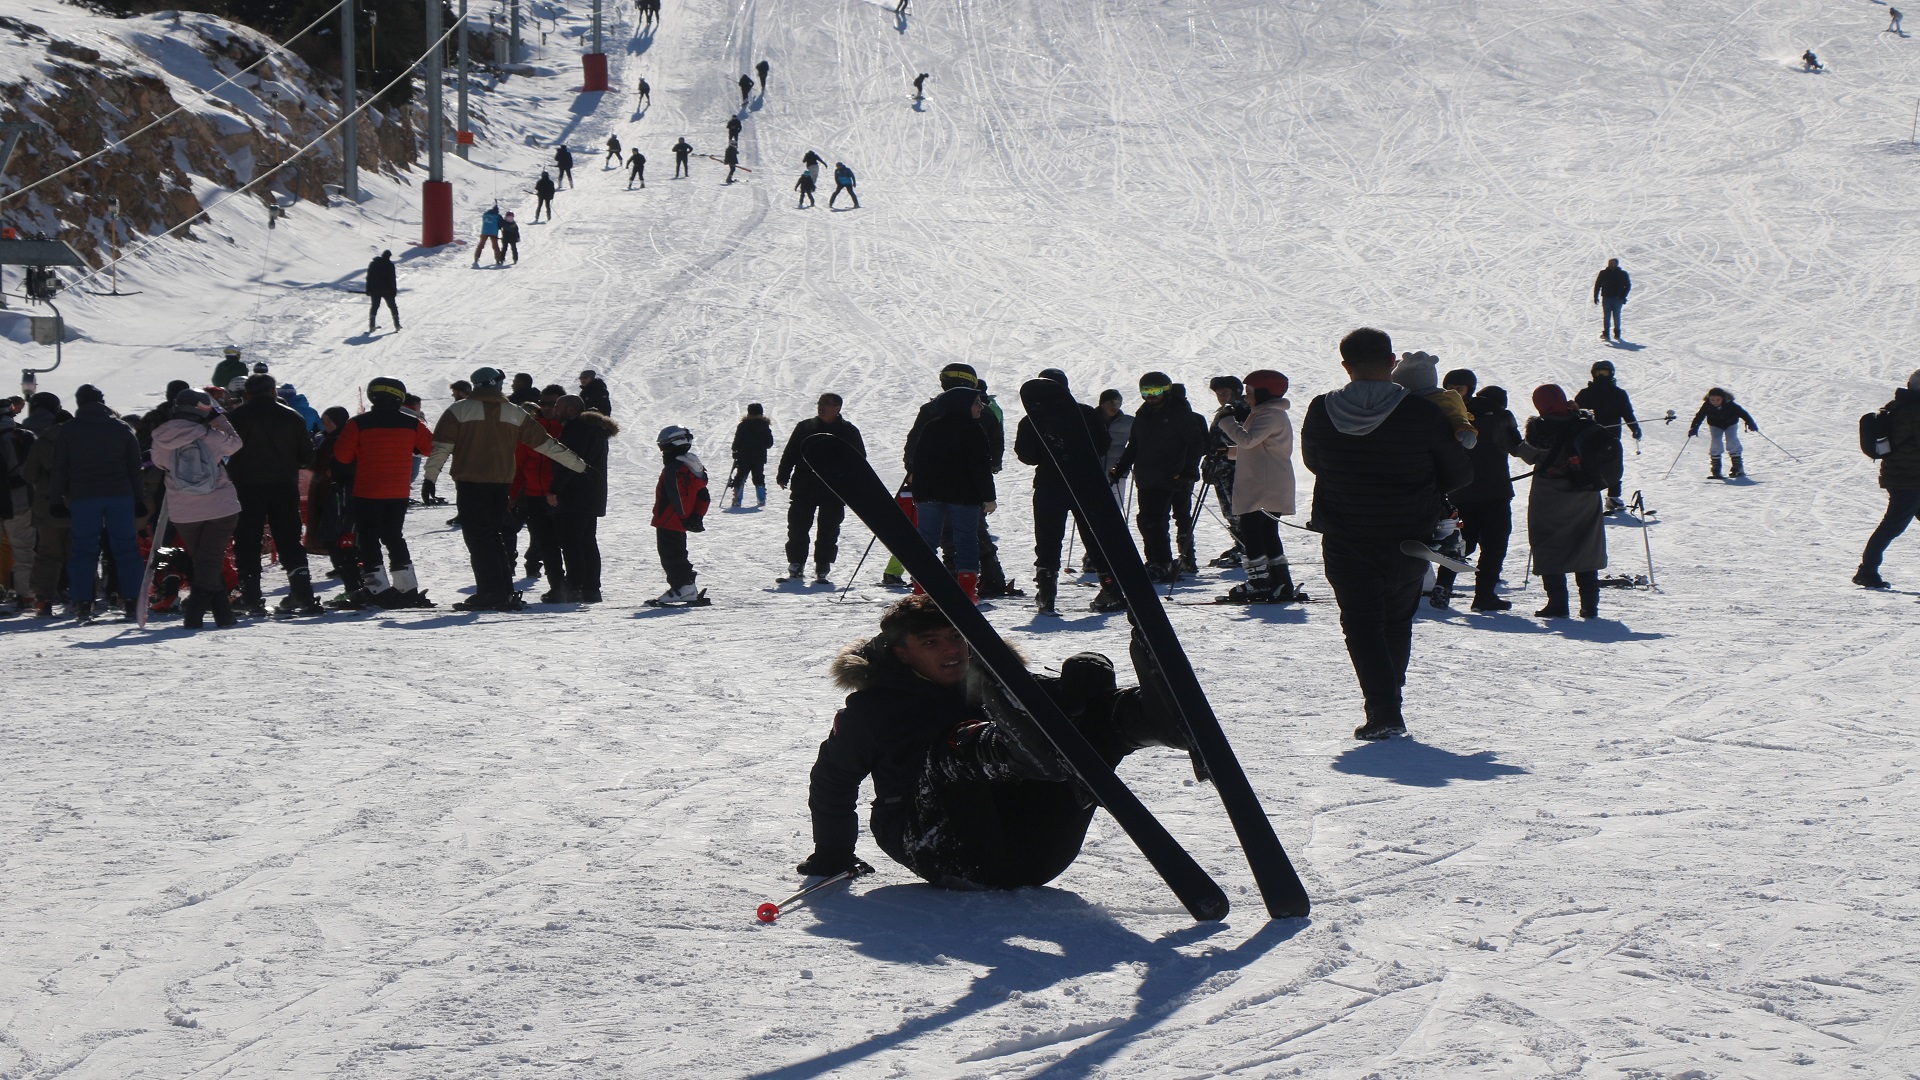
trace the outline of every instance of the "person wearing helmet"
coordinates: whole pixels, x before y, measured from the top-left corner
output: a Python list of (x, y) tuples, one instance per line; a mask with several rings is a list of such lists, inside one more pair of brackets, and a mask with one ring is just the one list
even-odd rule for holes
[[(346, 591), (328, 603), (333, 608), (354, 609), (375, 605), (386, 608), (435, 606), (419, 588), (404, 530), (415, 458), (433, 453), (433, 437), (422, 420), (404, 407), (408, 393), (402, 380), (385, 376), (372, 379), (367, 388), (368, 410), (347, 420), (333, 446), (333, 481), (349, 485), (359, 564), (342, 578)], [(385, 569), (380, 552), (386, 551)]]
[(1240, 541), (1245, 545), (1246, 583), (1232, 587), (1227, 598), (1230, 602), (1251, 603), (1279, 602), (1308, 599), (1292, 580), (1280, 536), (1278, 517), (1296, 512), (1296, 488), (1292, 462), (1294, 438), (1287, 398), (1288, 378), (1278, 371), (1263, 369), (1249, 373), (1244, 384), (1253, 401), (1244, 422), (1228, 415), (1225, 406), (1215, 425), (1228, 442), (1235, 465), (1230, 512), (1238, 516)]
[[(1192, 490), (1199, 477), (1200, 460), (1205, 450), (1207, 424), (1190, 408), (1185, 387), (1163, 372), (1151, 371), (1138, 381), (1143, 403), (1136, 412), (1125, 453), (1109, 475), (1115, 480), (1124, 479), (1131, 470), (1140, 497), (1137, 520), (1150, 579), (1159, 582), (1179, 581), (1182, 563), (1192, 556)], [(1175, 525), (1181, 552), (1189, 558), (1177, 563), (1167, 534), (1170, 517)]]
[(525, 606), (512, 586), (514, 565), (509, 529), (511, 484), (515, 473), (516, 447), (524, 443), (574, 473), (585, 471), (586, 462), (543, 428), (529, 412), (508, 402), (502, 389), (507, 376), (497, 368), (483, 367), (471, 374), (472, 395), (446, 408), (433, 428), (433, 449), (426, 463), (421, 491), (424, 500), (433, 497), (439, 475), (451, 459), (458, 514), (475, 577), (475, 595), (453, 607), (465, 611), (513, 611)]
[[(1597, 423), (1614, 429), (1617, 438), (1619, 427), (1626, 426), (1635, 441), (1635, 454), (1639, 455), (1642, 433), (1626, 390), (1617, 385), (1615, 365), (1611, 360), (1599, 360), (1590, 369), (1591, 382), (1575, 395), (1575, 405), (1592, 412)], [(1617, 512), (1626, 509), (1622, 500), (1623, 480), (1617, 479), (1610, 484), (1607, 493), (1606, 512)]]
[[(1233, 567), (1243, 565), (1244, 543), (1239, 531), (1239, 521), (1232, 508), (1236, 466), (1232, 440), (1223, 431), (1220, 421), (1225, 417), (1244, 424), (1251, 410), (1242, 381), (1233, 375), (1220, 375), (1210, 379), (1209, 388), (1215, 393), (1217, 408), (1208, 432), (1207, 451), (1202, 463), (1203, 480), (1211, 484), (1233, 545), (1211, 562), (1215, 567)], [(1197, 566), (1183, 566), (1186, 572), (1197, 572)]]
[(711, 503), (705, 467), (692, 452), (693, 434), (685, 428), (675, 425), (662, 429), (656, 441), (663, 455), (663, 469), (657, 482), (652, 524), (656, 531), (657, 549), (670, 587), (660, 597), (647, 602), (653, 606), (705, 606), (705, 591), (696, 587), (697, 576), (688, 556), (687, 533), (704, 531), (704, 516)]
[(223, 358), (214, 370), (211, 380), (212, 385), (224, 389), (237, 378), (243, 379), (249, 372), (248, 366), (242, 358), (241, 351), (237, 346), (228, 345), (223, 350)]

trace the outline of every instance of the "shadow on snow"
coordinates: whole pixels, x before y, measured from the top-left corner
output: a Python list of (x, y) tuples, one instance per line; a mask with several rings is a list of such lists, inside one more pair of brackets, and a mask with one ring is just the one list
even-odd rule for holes
[(1484, 781), (1528, 773), (1527, 769), (1498, 762), (1493, 751), (1462, 754), (1408, 739), (1390, 739), (1356, 746), (1342, 753), (1331, 765), (1336, 772), (1385, 779), (1404, 785), (1423, 787), (1444, 787), (1455, 781)]

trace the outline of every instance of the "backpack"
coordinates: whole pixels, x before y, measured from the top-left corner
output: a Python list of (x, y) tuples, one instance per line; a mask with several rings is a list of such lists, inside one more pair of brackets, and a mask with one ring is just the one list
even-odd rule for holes
[(1550, 460), (1559, 462), (1546, 470), (1548, 475), (1565, 480), (1576, 490), (1603, 491), (1624, 476), (1624, 456), (1621, 442), (1611, 428), (1594, 424), (1576, 428), (1569, 424), (1571, 435), (1563, 434), (1556, 444), (1554, 457)]
[(194, 495), (210, 494), (218, 488), (221, 478), (219, 461), (208, 449), (203, 437), (180, 448), (174, 452), (172, 467), (168, 472), (169, 484), (172, 490), (181, 494)]
[(1859, 421), (1859, 438), (1861, 452), (1871, 459), (1879, 460), (1891, 455), (1892, 415), (1890, 410), (1883, 409), (1862, 414)]

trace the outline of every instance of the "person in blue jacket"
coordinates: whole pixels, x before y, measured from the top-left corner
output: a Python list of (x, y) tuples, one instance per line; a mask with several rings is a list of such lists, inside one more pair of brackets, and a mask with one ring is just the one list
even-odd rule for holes
[(502, 254), (499, 237), (502, 221), (502, 214), (497, 204), (482, 213), (480, 242), (475, 246), (473, 264), (476, 268), (483, 252), (491, 245), (496, 262), (500, 261)]
[(277, 395), (281, 402), (301, 415), (307, 426), (309, 433), (317, 435), (322, 431), (321, 416), (310, 404), (306, 396), (297, 392), (293, 383), (285, 383), (278, 386)]
[(859, 208), (860, 204), (855, 189), (856, 179), (853, 170), (843, 162), (837, 162), (834, 173), (835, 187), (829, 201), (829, 208), (833, 208), (838, 197), (843, 191), (849, 195), (855, 208)]

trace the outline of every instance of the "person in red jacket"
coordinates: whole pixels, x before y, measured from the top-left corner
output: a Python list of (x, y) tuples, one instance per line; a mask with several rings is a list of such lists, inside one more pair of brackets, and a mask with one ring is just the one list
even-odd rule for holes
[[(525, 562), (528, 577), (539, 577), (544, 569), (549, 589), (539, 598), (546, 603), (569, 602), (573, 599), (566, 588), (566, 573), (557, 534), (552, 503), (554, 464), (552, 459), (521, 442), (516, 445), (516, 473), (508, 492), (516, 519), (526, 527), (528, 538)], [(543, 409), (529, 405), (525, 407), (551, 436), (559, 438), (564, 426)]]
[[(370, 409), (348, 420), (333, 446), (334, 461), (350, 468), (354, 523), (364, 580), (328, 605), (337, 608), (361, 608), (373, 603), (386, 608), (435, 606), (419, 588), (403, 529), (411, 491), (414, 456), (431, 454), (433, 447), (432, 432), (417, 416), (403, 409), (407, 395), (404, 383), (393, 377), (376, 377), (366, 388)], [(380, 557), (383, 546), (387, 553), (385, 570)]]
[(684, 427), (670, 426), (662, 430), (657, 440), (665, 462), (657, 485), (652, 524), (656, 531), (658, 550), (670, 588), (658, 598), (648, 602), (654, 606), (693, 606), (707, 604), (704, 592), (695, 586), (697, 576), (688, 557), (686, 533), (704, 531), (704, 516), (710, 505), (706, 470), (691, 450), (694, 435)]

